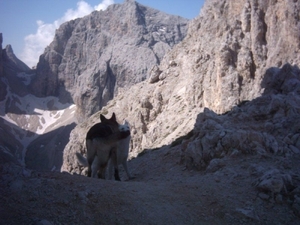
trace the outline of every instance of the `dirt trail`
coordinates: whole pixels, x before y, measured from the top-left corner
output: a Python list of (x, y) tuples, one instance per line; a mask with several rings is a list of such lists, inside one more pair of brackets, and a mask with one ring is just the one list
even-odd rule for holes
[(24, 169), (21, 175), (17, 168), (13, 170), (2, 164), (1, 170), (0, 224), (40, 224), (44, 225), (55, 224), (300, 224), (300, 219), (295, 214), (293, 209), (288, 202), (288, 197), (284, 196), (280, 203), (272, 199), (262, 199), (254, 185), (260, 174), (260, 168), (291, 165), (295, 169), (299, 160), (295, 158), (287, 159), (276, 157), (242, 156), (238, 158), (223, 159), (222, 165), (211, 171), (215, 172), (188, 171), (180, 162), (180, 149), (166, 147), (159, 150), (150, 151), (129, 162), (129, 167), (135, 179), (125, 182), (126, 174), (121, 170), (122, 182), (94, 179), (78, 175), (72, 175), (65, 173), (52, 173), (26, 172)]

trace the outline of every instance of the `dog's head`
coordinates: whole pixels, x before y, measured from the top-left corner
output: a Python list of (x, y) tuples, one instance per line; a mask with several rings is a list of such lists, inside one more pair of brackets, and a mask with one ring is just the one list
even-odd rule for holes
[(130, 127), (128, 122), (125, 120), (124, 120), (123, 124), (119, 124), (119, 131), (123, 132), (126, 131), (130, 131)]

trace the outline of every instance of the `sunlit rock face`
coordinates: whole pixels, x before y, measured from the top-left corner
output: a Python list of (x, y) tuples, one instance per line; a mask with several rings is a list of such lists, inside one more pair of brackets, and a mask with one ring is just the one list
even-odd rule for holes
[(81, 121), (96, 112), (118, 93), (119, 88), (127, 88), (148, 78), (148, 71), (155, 65), (159, 64), (162, 58), (171, 48), (185, 37), (188, 26), (188, 20), (180, 17), (167, 14), (132, 1), (126, 1), (122, 4), (110, 5), (105, 11), (96, 11), (85, 17), (62, 24), (56, 33), (53, 41), (41, 56), (37, 68), (37, 74), (30, 87), (37, 96), (58, 95), (63, 102), (74, 102), (77, 106), (76, 116)]

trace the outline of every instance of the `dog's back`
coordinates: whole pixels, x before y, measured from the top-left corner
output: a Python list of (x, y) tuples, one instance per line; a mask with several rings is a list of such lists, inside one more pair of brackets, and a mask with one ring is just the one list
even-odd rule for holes
[(86, 139), (103, 138), (109, 137), (109, 136), (118, 131), (118, 129), (119, 125), (115, 119), (114, 113), (112, 117), (113, 118), (107, 119), (102, 115), (100, 115), (100, 118), (101, 122), (96, 124), (91, 127), (87, 133), (86, 138)]

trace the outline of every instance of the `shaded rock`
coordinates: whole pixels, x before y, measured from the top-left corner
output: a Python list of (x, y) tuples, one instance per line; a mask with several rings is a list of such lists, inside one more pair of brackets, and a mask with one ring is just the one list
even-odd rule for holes
[(258, 181), (258, 183), (256, 186), (260, 191), (272, 193), (273, 195), (276, 194), (280, 193), (282, 191), (287, 192), (285, 184), (285, 180), (287, 182), (292, 182), (291, 176), (289, 175), (282, 174), (279, 170), (275, 169), (267, 171)]
[(29, 72), (30, 70), (30, 68), (23, 62), (16, 57), (14, 53), (11, 45), (7, 45), (4, 51), (4, 59), (8, 65), (5, 65), (10, 68), (8, 69), (14, 70), (18, 72)]
[(14, 53), (11, 45), (7, 45), (3, 50), (2, 45), (3, 38), (1, 32), (0, 44), (0, 74), (0, 101), (4, 101), (9, 89), (15, 94), (22, 96), (29, 94), (26, 84), (30, 81), (34, 73), (34, 70), (32, 70), (24, 63), (16, 57)]
[(210, 172), (211, 173), (215, 172), (221, 168), (225, 166), (224, 160), (220, 159), (213, 159), (213, 161), (212, 159), (206, 169), (206, 172)]
[(241, 214), (243, 216), (247, 218), (249, 218), (255, 221), (260, 221), (260, 220), (257, 214), (253, 209), (249, 208), (238, 208), (237, 207), (236, 212)]
[(299, 217), (300, 217), (300, 198), (299, 196), (295, 196), (295, 199), (292, 205), (292, 208), (295, 214)]
[(52, 223), (50, 221), (46, 220), (44, 220), (44, 219), (39, 221), (35, 224), (38, 225), (52, 225)]

